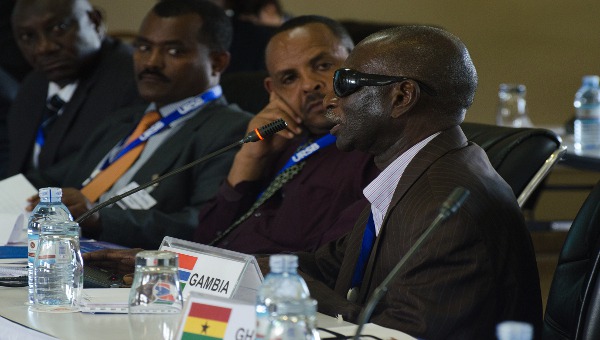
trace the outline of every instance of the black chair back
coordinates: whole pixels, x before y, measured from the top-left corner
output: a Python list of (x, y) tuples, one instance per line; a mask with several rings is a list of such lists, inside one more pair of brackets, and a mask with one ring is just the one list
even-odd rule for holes
[(600, 268), (600, 182), (598, 182), (581, 207), (568, 233), (560, 253), (557, 267), (553, 277), (549, 294), (544, 318), (543, 339), (600, 339), (600, 290), (598, 276)]
[(516, 197), (520, 196), (538, 171), (555, 152), (561, 148), (561, 140), (555, 133), (549, 130), (538, 128), (520, 128), (504, 127), (493, 125), (465, 122), (460, 125), (469, 140), (479, 145), (485, 150), (492, 165), (505, 181), (511, 186)]

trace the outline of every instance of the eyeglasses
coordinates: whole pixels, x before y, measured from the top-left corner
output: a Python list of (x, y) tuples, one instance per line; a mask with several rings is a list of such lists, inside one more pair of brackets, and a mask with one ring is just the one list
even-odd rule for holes
[(341, 69), (337, 69), (334, 74), (333, 85), (336, 96), (340, 98), (347, 96), (357, 91), (362, 87), (367, 86), (383, 86), (407, 80), (412, 80), (416, 82), (424, 92), (432, 96), (436, 96), (437, 94), (433, 89), (422, 82), (418, 80), (406, 77), (398, 76), (392, 76), (373, 74), (369, 74), (346, 68)]

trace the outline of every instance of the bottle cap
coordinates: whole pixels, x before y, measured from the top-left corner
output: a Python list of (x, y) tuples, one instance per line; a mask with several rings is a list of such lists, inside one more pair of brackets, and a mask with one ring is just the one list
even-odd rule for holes
[(38, 192), (38, 194), (41, 200), (47, 202), (61, 202), (62, 194), (62, 190), (61, 188), (53, 187), (47, 187), (45, 188), (40, 188)]
[(533, 338), (533, 328), (531, 324), (525, 322), (513, 321), (504, 321), (497, 325), (496, 332), (497, 338), (501, 340), (505, 339), (516, 340), (529, 340)]
[(523, 84), (505, 83), (501, 83), (499, 86), (499, 91), (502, 92), (509, 92), (514, 93), (525, 94), (526, 92), (526, 86)]
[(167, 251), (142, 251), (136, 254), (135, 263), (136, 267), (171, 267), (178, 268), (178, 255), (175, 253)]
[(269, 259), (269, 263), (271, 272), (277, 273), (288, 272), (292, 271), (295, 272), (298, 266), (298, 259), (297, 255), (285, 254), (278, 254), (276, 255), (271, 255)]
[(582, 77), (582, 81), (583, 85), (595, 86), (599, 86), (600, 82), (600, 77), (596, 75), (586, 75)]

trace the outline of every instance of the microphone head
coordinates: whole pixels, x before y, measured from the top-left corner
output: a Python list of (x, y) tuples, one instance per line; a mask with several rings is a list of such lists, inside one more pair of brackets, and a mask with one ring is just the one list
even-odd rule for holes
[(242, 141), (244, 143), (251, 142), (255, 142), (259, 140), (262, 140), (273, 135), (287, 127), (287, 123), (282, 119), (280, 118), (268, 124), (258, 128), (248, 134)]

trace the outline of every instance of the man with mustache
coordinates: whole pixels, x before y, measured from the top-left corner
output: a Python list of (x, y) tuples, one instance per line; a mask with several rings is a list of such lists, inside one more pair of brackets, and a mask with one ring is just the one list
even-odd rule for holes
[[(103, 202), (118, 193), (144, 183), (242, 139), (251, 115), (226, 102), (219, 85), (220, 75), (230, 62), (228, 50), (232, 34), (231, 23), (222, 8), (207, 0), (171, 0), (158, 2), (146, 16), (135, 39), (134, 63), (137, 84), (140, 96), (152, 104), (125, 109), (124, 119), (116, 119), (99, 128), (82, 149), (77, 158), (77, 166), (64, 173), (39, 173), (46, 184), (72, 188), (63, 188), (63, 200), (75, 218), (88, 211), (96, 201)], [(102, 210), (81, 223), (83, 236), (133, 247), (157, 248), (165, 235), (190, 240), (197, 223), (199, 207), (213, 197), (231, 165), (236, 149), (228, 152), (163, 181), (115, 205)], [(30, 208), (37, 202), (33, 197)]]
[(282, 117), (287, 121), (288, 129), (261, 143), (245, 144), (237, 154), (227, 177), (214, 200), (202, 211), (194, 241), (247, 253), (272, 253), (284, 251), (311, 250), (347, 232), (363, 206), (367, 204), (362, 192), (363, 187), (379, 173), (369, 155), (358, 152), (342, 153), (333, 146), (335, 139), (327, 133), (333, 124), (324, 118), (325, 111), (322, 101), (325, 94), (331, 91), (333, 71), (341, 65), (353, 47), (352, 41), (345, 29), (333, 19), (317, 16), (304, 16), (291, 19), (282, 25), (270, 40), (266, 49), (266, 63), (269, 74), (264, 83), (270, 95), (270, 103), (251, 120), (248, 131)]
[(131, 47), (106, 36), (101, 13), (92, 7), (87, 0), (17, 0), (12, 16), (12, 26), (16, 41), (24, 56), (35, 69), (23, 81), (19, 92), (7, 117), (9, 145), (9, 158), (7, 174), (27, 173), (36, 169), (46, 170), (52, 167), (67, 168), (74, 165), (73, 161), (76, 153), (98, 125), (105, 120), (117, 117), (119, 108), (143, 102), (136, 91), (131, 56)]
[(429, 235), (403, 266), (374, 310), (369, 322), (403, 331), (417, 338), (430, 339), (494, 339), (496, 324), (506, 320), (517, 320), (531, 323), (539, 339), (542, 313), (539, 279), (531, 238), (512, 190), (491, 165), (484, 151), (467, 139), (459, 126), (473, 100), (477, 84), (477, 74), (467, 48), (457, 37), (442, 29), (424, 26), (403, 26), (378, 32), (360, 42), (334, 76), (333, 91), (324, 98), (328, 117), (336, 124), (330, 132), (337, 137), (336, 146), (343, 151), (359, 150), (371, 153), (382, 173), (363, 190), (369, 201), (350, 233), (314, 252), (299, 254), (299, 267), (305, 276), (312, 297), (317, 298), (319, 311), (354, 322), (364, 306), (395, 266), (410, 253), (411, 248), (435, 219), (443, 203), (456, 188), (461, 187), (470, 191), (470, 195), (459, 209)]

